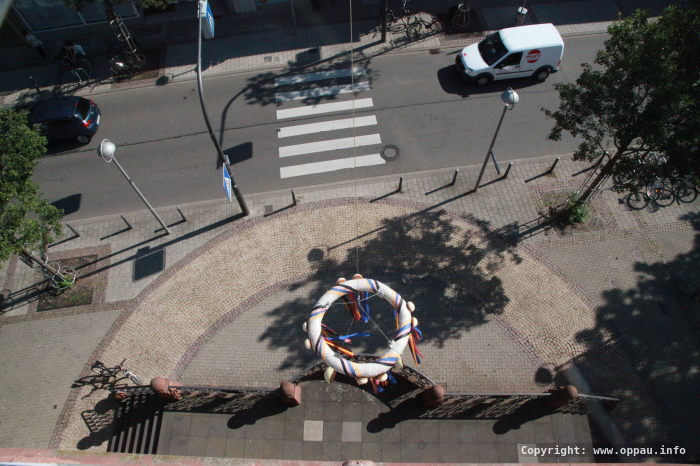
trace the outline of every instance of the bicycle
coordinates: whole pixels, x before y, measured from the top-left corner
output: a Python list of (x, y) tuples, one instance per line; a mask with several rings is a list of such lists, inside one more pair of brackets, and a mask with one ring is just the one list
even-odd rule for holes
[[(124, 365), (126, 358), (119, 365), (110, 368), (97, 359), (90, 368), (93, 373), (108, 380), (113, 378), (115, 379), (110, 385), (114, 387), (119, 386), (118, 382), (126, 378), (132, 381), (137, 386), (143, 385), (141, 379), (136, 376), (133, 372), (125, 368)], [(122, 371), (125, 375), (125, 377), (117, 378)]]
[(617, 186), (621, 186), (628, 185), (647, 178), (653, 175), (655, 170), (666, 163), (666, 157), (653, 153), (643, 156), (638, 156), (630, 160), (621, 160), (619, 165), (625, 165), (627, 169), (620, 173), (616, 173), (612, 175), (613, 182)]
[(467, 29), (471, 22), (472, 10), (470, 2), (466, 1), (465, 2), (461, 2), (451, 8), (449, 14), (450, 21), (452, 26), (458, 31), (463, 31)]
[(627, 195), (626, 201), (629, 207), (634, 210), (640, 210), (644, 208), (653, 200), (656, 205), (664, 207), (671, 205), (676, 199), (675, 194), (661, 178), (657, 178), (647, 185), (645, 191), (636, 190)]
[(415, 16), (415, 19), (416, 17), (419, 24), (420, 22), (421, 27), (431, 31), (436, 25), (438, 30), (439, 30), (441, 26), (439, 18), (431, 15), (431, 20), (429, 21), (424, 20), (423, 18), (419, 16)]
[(146, 60), (144, 55), (137, 52), (133, 53), (120, 54), (112, 56), (110, 60), (110, 70), (115, 76), (122, 77), (132, 77), (144, 69), (146, 64)]
[(88, 58), (84, 56), (80, 56), (76, 58), (72, 58), (65, 54), (59, 56), (60, 60), (58, 64), (58, 69), (64, 72), (68, 70), (81, 85), (89, 82), (92, 68), (92, 61)]
[(693, 178), (689, 176), (682, 177), (673, 177), (671, 180), (671, 184), (676, 198), (679, 202), (686, 203), (691, 203), (697, 198), (698, 194), (696, 183), (695, 183)]

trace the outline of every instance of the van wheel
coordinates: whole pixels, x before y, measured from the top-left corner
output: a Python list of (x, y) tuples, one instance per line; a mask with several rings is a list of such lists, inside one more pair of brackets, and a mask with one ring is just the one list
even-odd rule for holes
[(545, 68), (542, 68), (538, 70), (533, 74), (533, 79), (538, 82), (542, 82), (546, 80), (548, 77), (550, 73), (549, 69)]
[(475, 84), (480, 87), (484, 86), (491, 82), (491, 77), (488, 75), (479, 75), (475, 80)]
[(86, 144), (89, 143), (91, 138), (87, 136), (83, 135), (78, 135), (76, 138), (77, 142), (82, 144)]

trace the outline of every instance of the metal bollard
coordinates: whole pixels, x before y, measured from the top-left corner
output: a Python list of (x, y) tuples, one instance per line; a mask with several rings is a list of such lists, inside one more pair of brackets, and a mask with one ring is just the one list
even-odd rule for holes
[(37, 82), (33, 77), (34, 76), (29, 75), (28, 78), (32, 83), (33, 86), (37, 93), (37, 94), (41, 94), (41, 91)]
[(553, 173), (554, 170), (556, 166), (560, 159), (560, 157), (557, 157), (554, 162), (550, 168), (547, 173)]
[(291, 190), (292, 202), (292, 206), (296, 206), (297, 204), (297, 200), (295, 194), (293, 190)]
[(513, 166), (513, 163), (511, 162), (509, 162), (508, 166), (504, 174), (501, 179), (506, 179), (508, 176), (512, 166)]
[(403, 179), (402, 175), (400, 178), (399, 185), (397, 191), (398, 193), (402, 192)]
[(459, 171), (458, 167), (455, 171), (451, 182), (450, 185), (451, 186), (455, 185), (456, 181)]
[(176, 209), (180, 215), (181, 216), (181, 220), (182, 222), (186, 222), (187, 220), (183, 213), (179, 208), (180, 207), (176, 207)]

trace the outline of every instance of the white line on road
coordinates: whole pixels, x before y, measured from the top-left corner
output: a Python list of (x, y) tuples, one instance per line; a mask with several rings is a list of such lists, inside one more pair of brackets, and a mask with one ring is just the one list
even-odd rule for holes
[(277, 120), (282, 119), (315, 115), (325, 113), (335, 112), (363, 108), (368, 108), (373, 106), (373, 102), (371, 98), (366, 98), (364, 99), (360, 99), (338, 102), (308, 106), (304, 106), (282, 110), (277, 110)]
[(376, 116), (372, 115), (371, 116), (334, 120), (316, 123), (292, 126), (279, 128), (277, 135), (281, 138), (326, 131), (330, 131), (358, 127), (377, 125)]
[[(345, 68), (343, 69), (339, 69), (327, 71), (303, 74), (299, 74), (290, 76), (285, 76), (275, 79), (275, 86), (279, 86), (289, 84), (295, 84), (303, 82), (308, 82), (329, 79), (348, 77), (350, 76), (350, 68)], [(363, 68), (359, 67), (353, 67), (353, 74), (356, 76), (364, 75), (367, 71)]]
[(321, 173), (346, 169), (384, 164), (385, 160), (378, 154), (369, 155), (326, 161), (289, 166), (280, 168), (280, 178), (286, 178)]
[(368, 135), (322, 141), (279, 147), (279, 157), (284, 157), (342, 149), (377, 144), (381, 144), (381, 139), (379, 134)]
[(294, 100), (300, 100), (308, 98), (313, 98), (325, 96), (332, 96), (340, 94), (344, 94), (354, 92), (361, 92), (369, 90), (369, 83), (365, 81), (357, 83), (331, 86), (279, 93), (275, 93), (276, 102), (281, 103)]

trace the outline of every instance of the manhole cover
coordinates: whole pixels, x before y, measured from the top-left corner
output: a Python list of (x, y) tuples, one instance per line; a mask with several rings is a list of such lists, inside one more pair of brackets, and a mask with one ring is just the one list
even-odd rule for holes
[(400, 154), (400, 150), (397, 146), (389, 144), (390, 145), (384, 145), (380, 152), (380, 156), (387, 161), (393, 161), (399, 158)]

